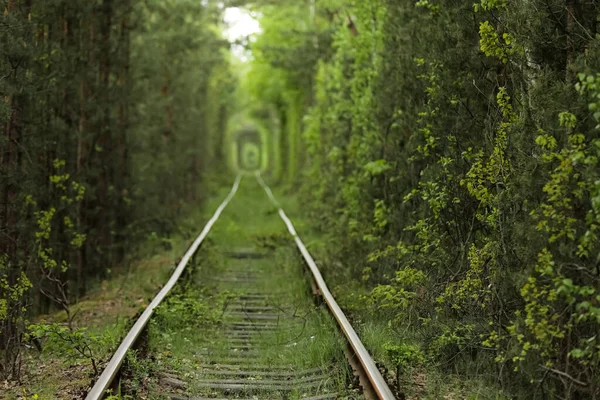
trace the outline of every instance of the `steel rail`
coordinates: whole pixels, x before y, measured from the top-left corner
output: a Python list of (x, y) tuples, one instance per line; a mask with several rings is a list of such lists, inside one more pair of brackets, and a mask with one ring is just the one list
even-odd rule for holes
[(102, 399), (106, 391), (113, 382), (125, 358), (127, 353), (132, 347), (148, 323), (154, 311), (176, 284), (191, 258), (196, 252), (221, 214), (233, 197), (237, 191), (241, 180), (241, 175), (238, 175), (229, 194), (218, 208), (212, 217), (187, 251), (179, 263), (171, 277), (167, 283), (156, 296), (135, 323), (131, 329), (123, 340), (104, 370), (88, 394), (85, 400), (98, 400)]
[(395, 398), (368, 351), (364, 346), (356, 332), (339, 306), (328, 287), (314, 260), (299, 237), (291, 221), (287, 216), (275, 198), (270, 188), (266, 185), (259, 172), (256, 172), (256, 177), (259, 183), (266, 192), (271, 201), (278, 209), (279, 214), (296, 243), (303, 257), (310, 269), (318, 287), (330, 310), (338, 322), (341, 329), (358, 358), (368, 377), (379, 399), (392, 400)]

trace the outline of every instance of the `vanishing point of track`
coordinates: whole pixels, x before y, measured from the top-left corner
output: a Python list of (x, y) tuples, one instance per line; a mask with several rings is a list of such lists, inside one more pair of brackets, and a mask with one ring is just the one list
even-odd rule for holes
[[(227, 293), (229, 297), (223, 315), (223, 320), (218, 333), (219, 344), (202, 348), (197, 352), (202, 361), (194, 373), (182, 377), (176, 373), (162, 372), (159, 385), (167, 391), (162, 398), (176, 400), (192, 400), (234, 398), (263, 399), (296, 398), (317, 400), (345, 398), (395, 399), (373, 360), (329, 290), (316, 264), (289, 219), (258, 172), (256, 178), (277, 210), (302, 257), (310, 278), (314, 298), (325, 304), (346, 342), (344, 351), (347, 360), (359, 382), (360, 392), (345, 390), (331, 371), (321, 365), (311, 365), (309, 361), (299, 364), (277, 357), (274, 343), (302, 346), (316, 337), (306, 326), (306, 320), (298, 310), (298, 305), (292, 295), (273, 286), (273, 279), (287, 280), (301, 279), (263, 259), (262, 253), (251, 248), (228, 248), (225, 270), (206, 278), (220, 291)], [(98, 400), (104, 398), (108, 389), (116, 387), (127, 352), (133, 348), (147, 327), (155, 310), (175, 286), (193, 257), (237, 191), (242, 178), (240, 174), (236, 179), (231, 191), (182, 258), (170, 279), (134, 324), (88, 394), (86, 400)], [(195, 395), (186, 395), (191, 387)]]

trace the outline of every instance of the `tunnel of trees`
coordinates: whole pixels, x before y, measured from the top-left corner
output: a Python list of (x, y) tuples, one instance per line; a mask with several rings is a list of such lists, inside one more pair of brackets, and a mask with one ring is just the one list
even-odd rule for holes
[[(376, 328), (392, 332), (384, 344), (371, 344), (373, 352), (401, 372), (410, 365), (427, 364), (445, 373), (481, 378), (511, 398), (600, 399), (600, 144), (600, 74), (599, 3), (594, 0), (380, 0), (264, 1), (124, 0), (3, 0), (0, 33), (0, 122), (0, 339), (4, 356), (0, 371), (6, 376), (19, 373), (19, 343), (31, 317), (75, 302), (113, 266), (118, 265), (153, 231), (167, 236), (177, 229), (177, 220), (203, 199), (205, 175), (222, 171), (235, 150), (239, 162), (245, 156), (230, 121), (254, 126), (243, 142), (256, 144), (260, 150), (259, 165), (269, 165), (264, 174), (301, 198), (307, 220), (320, 232), (325, 275), (345, 282), (334, 289), (344, 308), (358, 320), (377, 319)], [(246, 63), (232, 57), (219, 29), (224, 6), (246, 6), (260, 19), (262, 32), (246, 44), (253, 54)]]
[(248, 171), (260, 170), (263, 165), (262, 154), (262, 146), (260, 133), (255, 128), (248, 127), (237, 133), (235, 143), (237, 150), (237, 163), (240, 169)]

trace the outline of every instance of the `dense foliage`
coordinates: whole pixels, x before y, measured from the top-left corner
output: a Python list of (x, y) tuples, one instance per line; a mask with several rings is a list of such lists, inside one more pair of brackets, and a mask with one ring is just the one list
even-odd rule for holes
[[(19, 375), (19, 354), (31, 315), (62, 307), (70, 318), (70, 305), (85, 294), (91, 282), (106, 277), (130, 249), (152, 234), (171, 234), (185, 208), (201, 200), (202, 172), (210, 165), (222, 165), (234, 137), (226, 123), (232, 103), (250, 108), (230, 125), (243, 129), (251, 116), (258, 129), (235, 157), (228, 153), (228, 164), (269, 165), (272, 176), (298, 190), (311, 219), (327, 236), (328, 252), (342, 263), (329, 263), (326, 272), (352, 278), (340, 295), (359, 317), (384, 320), (401, 338), (383, 346), (399, 373), (420, 362), (468, 376), (482, 376), (511, 396), (525, 398), (600, 398), (600, 165), (600, 67), (599, 10), (596, 0), (415, 0), (228, 1), (228, 5), (244, 5), (259, 12), (263, 32), (250, 44), (253, 56), (250, 66), (235, 65), (248, 73), (239, 92), (218, 26), (223, 3), (191, 0), (1, 0), (0, 37), (0, 301), (1, 375)], [(268, 149), (256, 147), (256, 137), (268, 141)], [(77, 335), (70, 324), (55, 331)]]
[(0, 375), (17, 377), (19, 373), (21, 342), (27, 338), (28, 321), (32, 315), (58, 308), (66, 311), (71, 322), (70, 305), (86, 293), (89, 282), (106, 277), (139, 242), (153, 234), (168, 234), (176, 229), (177, 218), (185, 211), (184, 204), (198, 205), (201, 173), (206, 162), (220, 155), (216, 152), (227, 116), (227, 103), (232, 90), (232, 77), (228, 67), (227, 44), (219, 32), (220, 10), (213, 2), (186, 0), (148, 1), (126, 0), (2, 0), (0, 4), (0, 121), (2, 128), (0, 143), (0, 348), (4, 356), (0, 364)]
[(330, 0), (261, 6), (263, 33), (252, 47), (255, 57), (248, 77), (253, 96), (276, 111), (284, 137), (282, 152), (287, 183), (301, 183), (302, 194), (321, 230), (329, 234), (328, 249), (369, 292), (357, 300), (410, 340), (416, 340), (428, 360), (443, 369), (487, 377), (511, 395), (523, 398), (600, 398), (600, 249), (597, 238), (600, 220), (600, 101), (600, 46), (597, 2), (580, 0), (473, 0), (366, 1)]

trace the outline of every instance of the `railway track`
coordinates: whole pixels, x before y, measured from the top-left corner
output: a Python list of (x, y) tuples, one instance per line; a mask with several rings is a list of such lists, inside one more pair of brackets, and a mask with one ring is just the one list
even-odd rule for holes
[[(255, 203), (232, 210), (225, 210), (240, 188), (241, 176), (237, 177), (231, 191), (184, 256), (169, 281), (136, 322), (87, 396), (88, 400), (103, 399), (108, 391), (128, 386), (128, 373), (120, 374), (128, 355), (142, 336), (156, 349), (156, 353), (142, 355), (152, 371), (146, 377), (144, 393), (133, 396), (154, 399), (193, 400), (234, 398), (239, 399), (394, 399), (393, 395), (373, 361), (330, 292), (315, 263), (291, 222), (260, 175), (256, 173), (256, 181), (264, 191), (261, 198), (258, 186), (250, 176), (245, 180), (255, 192), (249, 199)], [(182, 277), (193, 268), (194, 256), (210, 233), (208, 265), (200, 265), (192, 278), (186, 279), (186, 287), (192, 286), (183, 297)], [(201, 304), (212, 311), (196, 310), (196, 319), (181, 322), (178, 310), (196, 309)], [(262, 236), (265, 226), (279, 226), (279, 234)], [(160, 305), (177, 297), (179, 309)], [(167, 298), (172, 290), (179, 295)], [(205, 303), (197, 303), (199, 298), (206, 298)], [(256, 212), (253, 220), (247, 217)], [(204, 259), (200, 250), (198, 259)]]

